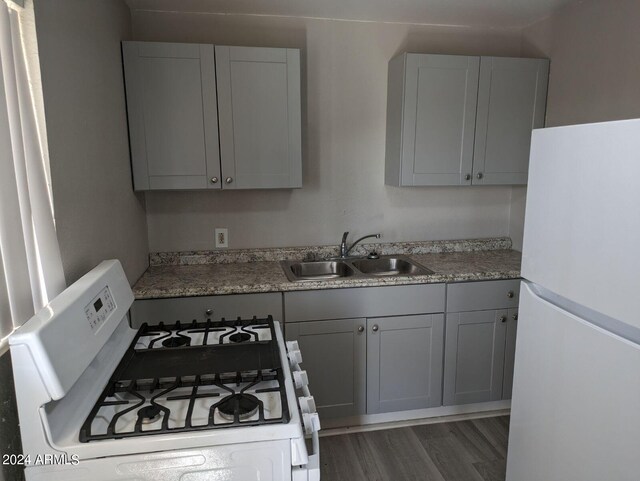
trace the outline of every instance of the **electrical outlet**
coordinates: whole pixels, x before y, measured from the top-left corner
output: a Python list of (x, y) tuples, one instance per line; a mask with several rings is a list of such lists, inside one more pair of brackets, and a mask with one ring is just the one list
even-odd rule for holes
[(215, 228), (215, 248), (228, 248), (228, 228)]

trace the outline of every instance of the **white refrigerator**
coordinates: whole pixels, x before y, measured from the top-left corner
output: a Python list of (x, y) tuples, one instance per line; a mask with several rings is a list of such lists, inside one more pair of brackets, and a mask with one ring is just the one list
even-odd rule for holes
[(522, 278), (507, 466), (507, 481), (640, 481), (640, 119), (534, 130), (532, 140), (523, 247)]

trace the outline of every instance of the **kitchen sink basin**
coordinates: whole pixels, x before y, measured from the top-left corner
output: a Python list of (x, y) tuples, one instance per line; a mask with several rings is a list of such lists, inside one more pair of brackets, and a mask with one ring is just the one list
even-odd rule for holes
[(433, 272), (415, 263), (405, 256), (383, 256), (375, 259), (363, 258), (352, 258), (332, 260), (305, 262), (293, 261), (280, 261), (286, 276), (291, 281), (327, 280), (331, 280), (355, 277), (359, 278), (368, 277), (412, 275), (425, 275)]
[(297, 262), (283, 261), (283, 265), (285, 273), (290, 280), (321, 280), (336, 279), (348, 277), (355, 275), (355, 270), (346, 263), (342, 261), (325, 261), (303, 262)]
[(357, 270), (366, 275), (375, 276), (419, 275), (432, 273), (433, 272), (416, 264), (406, 258), (398, 256), (391, 256), (387, 257), (382, 257), (375, 259), (369, 259), (369, 258), (353, 260), (351, 263)]

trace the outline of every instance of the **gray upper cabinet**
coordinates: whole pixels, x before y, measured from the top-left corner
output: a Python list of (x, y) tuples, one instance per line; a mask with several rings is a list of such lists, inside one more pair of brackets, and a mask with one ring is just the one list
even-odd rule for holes
[(122, 42), (133, 175), (135, 190), (288, 188), (301, 187), (301, 144), (300, 67), (299, 50), (291, 49), (235, 47), (215, 47), (211, 45), (144, 42)]
[(545, 59), (504, 58), (496, 57), (481, 57), (473, 169), (474, 173), (473, 184), (526, 184), (527, 180), (531, 134), (532, 129), (543, 127), (546, 104), (549, 62)]
[(410, 186), (441, 185), (463, 185), (471, 183), (474, 131), (477, 100), (477, 88), (480, 57), (416, 54), (404, 54), (391, 60), (389, 67), (388, 85), (385, 183), (393, 185)]
[(212, 45), (138, 42), (122, 42), (125, 76), (134, 190), (219, 188), (219, 184), (211, 184), (209, 179), (220, 176), (215, 78), (214, 50)]
[(224, 188), (240, 189), (301, 187), (301, 136), (300, 51), (295, 49), (240, 47), (215, 46), (219, 102), (220, 148)]
[(372, 414), (441, 406), (442, 363), (444, 332), (444, 314), (439, 314), (367, 319), (367, 413)]
[(348, 319), (287, 323), (285, 328), (287, 340), (295, 340), (299, 343), (303, 357), (302, 368), (307, 371), (311, 390), (319, 413), (322, 419), (347, 417), (364, 414), (365, 410), (365, 390), (366, 346), (365, 318), (359, 319)]
[(444, 386), (443, 405), (449, 405), (493, 401), (502, 399), (504, 358), (507, 310), (491, 310), (454, 313), (447, 313), (444, 376)]
[(406, 53), (392, 59), (389, 64), (388, 87), (385, 184), (399, 186), (526, 184), (531, 132), (532, 128), (542, 127), (544, 123), (549, 62), (545, 59), (536, 59), (410, 54)]

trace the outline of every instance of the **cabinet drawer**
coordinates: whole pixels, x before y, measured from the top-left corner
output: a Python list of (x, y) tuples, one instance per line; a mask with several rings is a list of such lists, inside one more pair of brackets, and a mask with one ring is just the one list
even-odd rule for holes
[[(133, 304), (131, 310), (131, 322), (133, 327), (137, 328), (146, 322), (150, 324), (167, 323), (174, 323), (179, 320), (184, 323), (193, 321), (202, 322), (209, 318), (216, 321), (222, 318), (233, 319), (238, 317), (249, 318), (254, 316), (263, 317), (271, 314), (276, 321), (282, 321), (282, 293), (261, 293), (252, 294), (192, 297), (136, 300)], [(207, 314), (208, 309), (213, 313)]]
[(450, 284), (447, 287), (447, 312), (456, 312), (518, 307), (520, 284), (520, 279), (505, 280), (473, 282)]
[(285, 316), (287, 322), (332, 319), (367, 317), (374, 317), (444, 312), (445, 284), (431, 284), (429, 285), (414, 285), (379, 287), (337, 289), (293, 292), (284, 293)]

